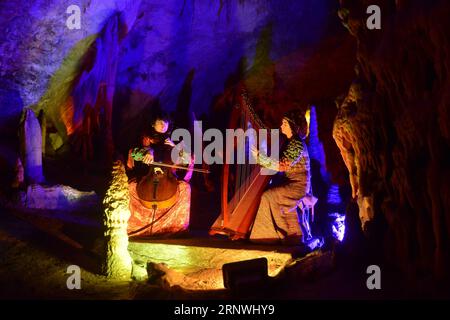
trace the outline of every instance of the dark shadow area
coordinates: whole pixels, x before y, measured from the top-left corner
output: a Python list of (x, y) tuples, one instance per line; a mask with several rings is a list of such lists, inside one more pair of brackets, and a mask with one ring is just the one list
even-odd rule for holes
[(1, 228), (17, 241), (22, 241), (28, 243), (37, 250), (45, 252), (66, 262), (70, 265), (74, 264), (79, 266), (92, 273), (97, 274), (101, 274), (101, 260), (100, 256), (92, 251), (96, 249), (97, 242), (102, 236), (102, 230), (97, 226), (76, 223), (64, 221), (61, 217), (50, 217), (38, 212), (31, 213), (27, 214), (13, 210), (6, 210), (0, 217), (3, 227)]

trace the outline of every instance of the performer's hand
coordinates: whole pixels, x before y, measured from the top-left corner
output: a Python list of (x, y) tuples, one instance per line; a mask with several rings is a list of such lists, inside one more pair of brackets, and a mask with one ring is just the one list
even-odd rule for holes
[(130, 148), (127, 161), (127, 167), (130, 169), (134, 168), (134, 160), (131, 155), (132, 154), (132, 150)]
[(169, 138), (167, 138), (164, 143), (164, 144), (169, 145), (173, 147), (175, 147), (175, 143)]
[(152, 154), (151, 153), (147, 153), (144, 157), (142, 161), (144, 162), (142, 163), (148, 164), (152, 163), (154, 160), (154, 158)]
[(188, 165), (188, 170), (186, 174), (183, 179), (184, 181), (189, 183), (192, 177), (194, 165), (195, 163), (195, 156), (193, 153), (191, 157), (190, 156), (190, 161)]
[(250, 151), (253, 157), (256, 159), (258, 158), (259, 152), (256, 146), (255, 145), (251, 145)]

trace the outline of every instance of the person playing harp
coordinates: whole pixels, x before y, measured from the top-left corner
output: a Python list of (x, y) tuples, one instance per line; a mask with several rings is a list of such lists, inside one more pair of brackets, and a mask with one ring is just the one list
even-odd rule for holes
[(299, 244), (302, 240), (302, 233), (297, 212), (297, 208), (299, 201), (310, 191), (310, 161), (306, 145), (304, 140), (307, 132), (307, 125), (305, 117), (303, 113), (294, 109), (284, 115), (280, 128), (282, 133), (287, 137), (287, 141), (280, 152), (280, 161), (266, 156), (263, 152), (259, 152), (254, 146), (251, 151), (253, 155), (257, 159), (257, 163), (263, 167), (274, 170), (278, 172), (274, 179), (272, 179), (273, 183), (263, 192), (255, 218), (250, 233), (249, 238), (251, 242), (277, 244), (275, 243), (292, 244)]

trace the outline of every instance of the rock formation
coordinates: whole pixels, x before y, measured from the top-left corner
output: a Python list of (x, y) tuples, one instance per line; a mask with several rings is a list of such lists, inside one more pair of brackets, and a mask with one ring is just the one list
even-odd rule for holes
[(44, 186), (36, 184), (32, 184), (27, 187), (26, 192), (19, 198), (23, 201), (19, 204), (25, 208), (34, 209), (56, 210), (61, 211), (86, 211), (91, 210), (98, 205), (98, 197), (94, 191), (86, 192), (80, 191), (68, 186), (62, 185), (48, 186)]
[[(357, 76), (344, 101), (340, 101), (333, 134), (349, 172), (353, 195), (359, 206), (360, 218), (366, 234), (383, 253), (389, 262), (399, 267), (414, 279), (421, 274), (432, 273), (437, 276), (443, 276), (449, 265), (450, 207), (450, 165), (449, 156), (450, 128), (449, 95), (450, 81), (450, 34), (450, 8), (446, 1), (346, 1), (342, 0), (340, 14), (345, 25), (357, 40)], [(366, 7), (372, 4), (380, 5), (382, 15), (382, 30), (369, 30), (366, 26)]]
[(103, 202), (104, 208), (104, 227), (106, 228), (105, 235), (105, 253), (103, 267), (104, 274), (108, 277), (118, 279), (130, 279), (132, 270), (132, 260), (128, 251), (128, 237), (127, 230), (128, 220), (130, 216), (129, 207), (129, 203), (128, 180), (123, 163), (117, 160), (113, 165), (111, 182), (106, 194)]
[(20, 138), (20, 146), (25, 176), (27, 183), (42, 183), (44, 179), (42, 163), (42, 136), (41, 127), (37, 118), (32, 110), (27, 108), (24, 111), (20, 126), (20, 130), (19, 134)]

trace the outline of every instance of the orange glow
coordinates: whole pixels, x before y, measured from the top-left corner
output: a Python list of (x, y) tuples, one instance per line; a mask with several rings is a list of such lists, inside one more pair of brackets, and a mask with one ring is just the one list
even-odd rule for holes
[(66, 129), (67, 135), (71, 135), (75, 131), (75, 127), (73, 122), (74, 112), (74, 104), (72, 96), (69, 96), (69, 97), (65, 103), (61, 106), (60, 110), (61, 114), (61, 118), (63, 122)]

